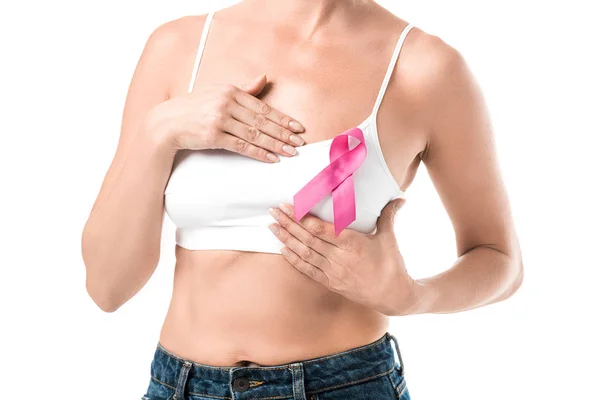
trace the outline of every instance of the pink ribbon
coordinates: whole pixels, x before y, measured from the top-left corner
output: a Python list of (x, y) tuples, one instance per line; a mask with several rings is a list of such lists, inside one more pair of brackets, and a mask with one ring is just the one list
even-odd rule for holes
[[(333, 139), (330, 149), (330, 164), (321, 171), (293, 196), (295, 220), (297, 222), (309, 212), (313, 206), (325, 197), (328, 193), (332, 193), (334, 216), (335, 237), (356, 219), (356, 209), (354, 184), (352, 175), (361, 165), (366, 157), (367, 150), (364, 141), (363, 131), (359, 128), (355, 127), (340, 134)], [(357, 138), (360, 142), (355, 148), (349, 150), (349, 135)]]

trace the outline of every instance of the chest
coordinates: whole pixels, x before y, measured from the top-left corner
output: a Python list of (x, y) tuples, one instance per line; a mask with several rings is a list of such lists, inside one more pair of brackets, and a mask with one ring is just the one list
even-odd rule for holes
[[(247, 29), (235, 28), (226, 30), (214, 23), (210, 29), (210, 35), (204, 48), (196, 79), (196, 89), (214, 82), (227, 82), (238, 86), (249, 82), (260, 74), (266, 73), (268, 81), (262, 91), (255, 96), (273, 107), (298, 120), (306, 127), (307, 141), (315, 142), (331, 138), (333, 132), (340, 132), (350, 127), (359, 125), (370, 112), (385, 72), (387, 54), (393, 44), (388, 41), (374, 44), (363, 40), (331, 42), (317, 44), (301, 41), (297, 38), (290, 38), (287, 32), (264, 32), (260, 29)], [(183, 81), (181, 88), (187, 87)], [(229, 59), (233, 62), (222, 62)]]
[[(331, 162), (329, 152), (332, 140), (326, 140), (298, 147), (296, 157), (281, 157), (280, 163), (265, 163), (223, 149), (195, 150), (182, 150), (177, 153), (165, 191), (165, 208), (169, 216), (177, 226), (189, 227), (198, 226), (233, 226), (261, 224), (270, 219), (267, 208), (276, 207), (281, 203), (293, 204), (293, 196)], [(365, 142), (367, 150), (366, 158), (352, 176), (355, 191), (356, 220), (348, 227), (367, 233), (372, 231), (383, 207), (392, 199), (402, 194), (397, 185), (382, 163), (376, 143), (366, 128)], [(311, 209), (310, 213), (333, 224), (333, 204), (330, 192)]]

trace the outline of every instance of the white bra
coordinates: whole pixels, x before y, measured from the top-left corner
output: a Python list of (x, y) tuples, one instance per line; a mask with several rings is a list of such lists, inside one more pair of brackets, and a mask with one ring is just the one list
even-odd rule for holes
[[(164, 192), (165, 211), (176, 226), (176, 244), (190, 250), (218, 249), (273, 253), (280, 254), (280, 249), (285, 246), (267, 227), (275, 221), (268, 211), (271, 207), (276, 208), (281, 203), (293, 204), (293, 196), (324, 168), (330, 164), (329, 151), (333, 138), (297, 147), (297, 155), (290, 157), (280, 156), (280, 163), (269, 163), (256, 160), (224, 149), (180, 150), (176, 153), (171, 174)], [(352, 229), (366, 233), (374, 233), (376, 226), (376, 221), (385, 205), (394, 198), (405, 197), (405, 193), (398, 185), (384, 159), (379, 141), (375, 119), (404, 40), (413, 25), (409, 23), (400, 35), (371, 113), (357, 127), (363, 130), (367, 154), (362, 164), (353, 174), (355, 191), (356, 219), (345, 229)], [(310, 210), (310, 214), (333, 224), (333, 210), (332, 197), (330, 192)], [(188, 90), (192, 92), (214, 10), (208, 14), (203, 30)]]

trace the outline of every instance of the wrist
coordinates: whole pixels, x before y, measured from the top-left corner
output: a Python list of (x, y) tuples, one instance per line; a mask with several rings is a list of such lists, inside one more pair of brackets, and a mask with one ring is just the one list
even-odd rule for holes
[(393, 302), (393, 310), (384, 313), (387, 315), (392, 316), (401, 316), (422, 314), (431, 313), (434, 309), (434, 305), (438, 298), (436, 290), (431, 284), (430, 282), (422, 279), (412, 279), (407, 289), (406, 285), (402, 290), (397, 291), (396, 301)]
[(137, 134), (135, 139), (139, 146), (144, 148), (146, 153), (151, 155), (154, 158), (172, 162), (177, 152), (172, 140), (168, 132), (158, 127), (143, 126)]
[(435, 304), (437, 303), (439, 296), (439, 290), (433, 285), (432, 281), (425, 279), (417, 279), (413, 280), (414, 296), (414, 302), (409, 312), (411, 315), (433, 313), (435, 309)]
[(162, 154), (174, 156), (178, 149), (175, 144), (175, 136), (172, 124), (161, 117), (160, 110), (157, 110), (158, 105), (147, 112), (146, 118), (145, 118), (138, 136), (144, 138), (148, 146), (150, 146), (152, 151)]

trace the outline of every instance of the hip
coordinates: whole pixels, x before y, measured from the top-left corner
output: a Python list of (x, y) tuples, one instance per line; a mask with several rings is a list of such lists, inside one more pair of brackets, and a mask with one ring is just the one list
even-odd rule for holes
[(373, 342), (343, 351), (316, 358), (300, 360), (278, 365), (260, 366), (216, 366), (199, 363), (181, 357), (165, 349), (159, 341), (150, 368), (150, 381), (146, 392), (141, 398), (145, 400), (212, 400), (216, 399), (231, 400), (287, 399), (300, 400), (387, 400), (411, 400), (405, 377), (405, 370), (397, 339), (387, 331), (382, 337)]

